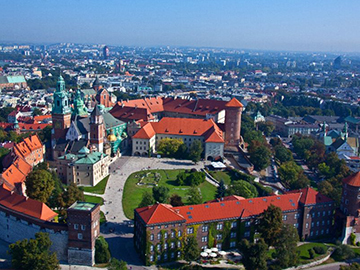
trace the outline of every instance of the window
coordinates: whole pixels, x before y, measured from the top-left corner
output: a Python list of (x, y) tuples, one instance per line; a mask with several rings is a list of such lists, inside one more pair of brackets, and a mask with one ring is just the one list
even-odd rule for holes
[(319, 210), (318, 215), (319, 218), (321, 216), (321, 212)]
[(216, 237), (217, 240), (221, 240), (222, 238), (222, 234), (217, 234)]
[(178, 231), (178, 237), (181, 237), (181, 231)]
[(168, 228), (168, 225), (165, 225), (164, 228)]
[(217, 250), (221, 250), (222, 249), (222, 245), (223, 244), (219, 243), (215, 246), (219, 249)]
[(311, 236), (313, 236), (313, 232), (311, 230), (310, 235)]
[(78, 239), (81, 239), (79, 240), (83, 239), (83, 237), (82, 233), (78, 233)]
[(173, 251), (171, 254), (171, 255), (172, 260), (175, 256), (175, 253)]
[(222, 230), (223, 225), (220, 223), (216, 225), (218, 226), (217, 227), (216, 226), (217, 230)]
[(249, 227), (250, 225), (250, 221), (246, 221), (245, 223), (245, 227)]
[(175, 247), (175, 243), (173, 242), (172, 241), (170, 245), (171, 249), (174, 249)]
[(152, 254), (150, 257), (150, 261), (153, 262), (154, 260), (154, 256)]
[(208, 230), (208, 226), (207, 225), (203, 225), (202, 228), (202, 232), (207, 232)]
[(157, 255), (157, 260), (159, 261), (161, 259), (161, 255)]
[(154, 226), (151, 226), (150, 229), (153, 230), (154, 228)]
[(161, 233), (158, 233), (157, 235), (157, 239), (160, 240), (161, 238)]
[(154, 239), (154, 234), (151, 234), (150, 236), (150, 240), (153, 241)]
[(325, 225), (325, 221), (323, 219), (322, 224), (323, 225)]
[(296, 213), (294, 216), (294, 219), (297, 219), (299, 215), (299, 214)]
[(236, 232), (232, 232), (230, 236), (231, 238), (235, 238), (236, 236)]
[(236, 242), (235, 241), (231, 241), (230, 244), (230, 248), (234, 248), (236, 246)]
[(74, 224), (74, 229), (77, 230), (78, 230), (78, 224)]
[(321, 234), (324, 234), (324, 230), (321, 230)]
[(236, 221), (231, 223), (231, 228), (236, 228), (237, 226), (237, 222)]
[(181, 255), (181, 252), (179, 250), (177, 253), (177, 254), (178, 259)]
[(152, 244), (150, 247), (150, 251), (153, 252), (154, 250), (154, 246)]
[(330, 233), (329, 232), (329, 229), (326, 229), (326, 234)]
[(85, 230), (86, 226), (85, 225), (81, 225), (81, 230)]
[(315, 217), (315, 213), (312, 213), (312, 217), (314, 218)]
[(298, 228), (298, 223), (295, 223), (294, 226), (296, 228)]
[(330, 225), (330, 220), (327, 220), (327, 224)]
[(178, 241), (177, 245), (179, 249), (181, 246), (181, 241)]
[(175, 236), (175, 232), (173, 230), (171, 233), (171, 238), (174, 238)]
[(309, 223), (306, 223), (306, 226), (304, 227), (308, 228), (309, 227)]
[(319, 223), (319, 220), (316, 224), (317, 226), (321, 225)]
[(310, 216), (308, 213), (306, 216), (307, 220)]
[(319, 233), (317, 229), (316, 234), (317, 236)]
[(282, 217), (283, 220), (287, 220), (287, 215), (283, 215), (283, 219)]
[(164, 234), (164, 238), (167, 239), (168, 237), (168, 233), (166, 231)]
[(194, 228), (193, 227), (189, 227), (188, 229), (187, 227), (187, 233), (189, 234), (193, 234), (194, 232)]
[(331, 215), (331, 211), (329, 209), (328, 214), (329, 215)]
[(249, 237), (250, 236), (250, 232), (248, 231), (244, 233), (245, 238), (246, 237)]
[(157, 246), (157, 251), (161, 251), (161, 245), (159, 243)]
[(164, 255), (164, 260), (167, 260), (168, 257), (166, 252)]
[(203, 236), (205, 237), (202, 237), (201, 241), (204, 243), (205, 242), (207, 242), (207, 236)]
[(168, 246), (168, 244), (166, 242), (164, 245), (164, 250), (167, 250)]
[(312, 221), (311, 226), (314, 227), (314, 222), (313, 223)]
[(323, 216), (327, 215), (326, 214), (326, 211), (323, 211)]

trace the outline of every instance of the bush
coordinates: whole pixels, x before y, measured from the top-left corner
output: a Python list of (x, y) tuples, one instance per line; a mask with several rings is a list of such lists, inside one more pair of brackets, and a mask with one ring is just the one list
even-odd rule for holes
[(104, 238), (105, 237), (99, 236), (95, 243), (95, 262), (98, 263), (108, 263), (110, 259), (110, 253), (108, 244)]
[(336, 248), (333, 254), (332, 255), (333, 259), (337, 261), (342, 261), (354, 258), (355, 257), (355, 253), (354, 252), (349, 246), (345, 245), (341, 245), (337, 247)]
[(356, 246), (360, 246), (360, 242), (356, 242)]
[(321, 254), (319, 255), (324, 254), (325, 254), (327, 250), (327, 248), (322, 246), (317, 246), (313, 247), (313, 249), (314, 250), (316, 254)]
[(311, 248), (312, 249), (308, 249), (309, 257), (310, 259), (314, 259), (315, 255), (315, 253), (313, 249)]
[(195, 169), (192, 169), (190, 173), (188, 171), (179, 173), (177, 176), (176, 181), (177, 185), (181, 186), (185, 185), (192, 186), (197, 186), (204, 182), (205, 180), (205, 174), (204, 172), (192, 171)]
[(354, 245), (355, 247), (356, 243), (356, 235), (353, 233), (351, 233), (350, 236), (350, 241), (351, 245)]

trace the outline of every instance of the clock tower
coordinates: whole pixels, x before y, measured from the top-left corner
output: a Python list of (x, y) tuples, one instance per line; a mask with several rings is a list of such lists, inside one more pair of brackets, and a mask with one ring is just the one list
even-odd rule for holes
[(53, 103), (52, 116), (53, 127), (52, 132), (52, 146), (54, 146), (57, 140), (61, 138), (65, 139), (66, 133), (71, 123), (71, 109), (69, 105), (69, 100), (68, 95), (65, 90), (65, 83), (63, 77), (60, 75), (58, 79), (57, 84), (56, 90), (54, 94), (54, 99)]

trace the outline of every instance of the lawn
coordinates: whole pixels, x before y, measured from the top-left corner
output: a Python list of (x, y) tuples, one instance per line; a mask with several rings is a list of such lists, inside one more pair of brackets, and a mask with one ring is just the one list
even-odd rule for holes
[[(147, 191), (152, 192), (152, 185), (136, 185), (139, 180), (144, 173), (156, 173), (160, 173), (160, 180), (158, 184), (160, 186), (164, 186), (170, 188), (170, 196), (175, 193), (182, 197), (184, 202), (186, 203), (187, 193), (189, 186), (176, 186), (176, 177), (179, 173), (185, 170), (151, 170), (149, 171), (143, 171), (134, 173), (130, 175), (125, 184), (122, 203), (125, 215), (130, 219), (133, 219), (134, 215), (134, 209), (137, 208), (141, 201), (143, 192), (147, 190)], [(200, 190), (203, 198), (203, 202), (208, 201), (214, 199), (216, 191), (216, 187), (206, 181), (199, 185)], [(148, 183), (150, 182), (144, 179), (143, 183)]]
[[(318, 247), (317, 246), (326, 248), (327, 250), (327, 246), (325, 244), (321, 243), (308, 243), (297, 247), (297, 250), (300, 251), (300, 261), (303, 262), (309, 260), (310, 260), (309, 254), (308, 250), (314, 247)], [(313, 258), (316, 258), (321, 255), (315, 253), (315, 257)]]
[(222, 180), (224, 181), (225, 185), (230, 185), (231, 183), (231, 179), (232, 181), (230, 174), (224, 171), (209, 171), (209, 174), (213, 177), (218, 181), (220, 182)]
[(109, 175), (102, 180), (95, 186), (91, 187), (78, 187), (85, 192), (93, 193), (98, 194), (104, 194), (109, 177)]
[(103, 199), (100, 197), (92, 196), (88, 195), (84, 195), (85, 202), (96, 203), (97, 203), (101, 205), (103, 205)]

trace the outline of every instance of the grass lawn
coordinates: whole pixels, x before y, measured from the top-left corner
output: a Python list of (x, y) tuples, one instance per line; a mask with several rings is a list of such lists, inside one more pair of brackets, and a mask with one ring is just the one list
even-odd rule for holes
[(84, 195), (85, 201), (86, 202), (95, 203), (99, 203), (97, 204), (103, 205), (103, 199), (100, 197), (92, 196), (88, 195)]
[[(176, 177), (179, 173), (185, 170), (151, 170), (149, 171), (143, 171), (134, 173), (130, 175), (126, 182), (124, 187), (123, 198), (122, 202), (125, 215), (130, 219), (133, 219), (134, 215), (134, 209), (137, 208), (141, 201), (143, 192), (147, 190), (151, 193), (152, 189), (152, 186), (146, 185), (136, 185), (139, 179), (140, 175), (149, 172), (154, 172), (159, 173), (161, 177), (159, 182), (159, 186), (164, 186), (170, 188), (170, 196), (175, 193), (182, 197), (184, 202), (186, 203), (187, 197), (186, 193), (190, 187), (188, 186), (176, 186)], [(216, 187), (206, 181), (199, 185), (200, 190), (203, 198), (203, 202), (208, 201), (214, 199), (216, 191)]]
[(102, 180), (95, 186), (91, 187), (78, 187), (85, 192), (93, 193), (98, 194), (104, 194), (109, 177), (109, 175)]
[[(300, 251), (300, 260), (301, 262), (305, 261), (310, 260), (309, 254), (308, 250), (314, 247), (323, 247), (327, 249), (327, 246), (325, 244), (321, 243), (308, 243), (297, 247), (297, 250)], [(315, 257), (313, 258), (315, 258), (321, 255), (315, 253)]]
[(100, 212), (100, 224), (103, 225), (101, 224), (106, 223), (106, 219), (105, 215), (101, 210)]
[(225, 185), (230, 185), (231, 183), (231, 177), (228, 172), (222, 171), (209, 171), (209, 174), (216, 179), (216, 180), (220, 182), (222, 180), (224, 181)]

